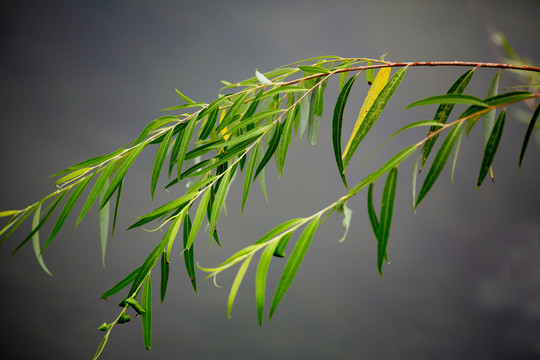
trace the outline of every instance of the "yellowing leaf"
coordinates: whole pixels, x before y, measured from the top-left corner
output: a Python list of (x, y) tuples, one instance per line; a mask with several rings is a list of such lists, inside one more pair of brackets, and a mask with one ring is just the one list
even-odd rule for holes
[[(227, 140), (229, 139), (231, 135), (229, 134), (227, 134), (227, 127), (224, 127), (221, 131), (221, 133), (223, 136), (225, 140)], [(220, 118), (220, 123), (222, 122), (225, 116), (226, 112), (227, 111), (223, 110), (221, 115)]]
[(375, 101), (375, 100), (387, 83), (391, 72), (391, 67), (385, 67), (380, 70), (374, 80), (369, 90), (362, 106), (355, 125), (352, 133), (348, 143), (342, 156), (343, 160), (345, 158), (348, 151), (354, 138), (360, 127), (366, 115)]

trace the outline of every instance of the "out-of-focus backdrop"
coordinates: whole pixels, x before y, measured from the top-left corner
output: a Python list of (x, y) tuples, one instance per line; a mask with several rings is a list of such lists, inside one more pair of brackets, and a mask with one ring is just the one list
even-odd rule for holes
[[(338, 243), (343, 231), (340, 217), (331, 216), (320, 228), (294, 282), (271, 321), (259, 329), (255, 316), (253, 268), (247, 273), (230, 320), (226, 316), (226, 300), (234, 271), (218, 278), (219, 289), (199, 273), (199, 295), (192, 291), (178, 248), (172, 262), (168, 295), (164, 303), (155, 302), (152, 351), (144, 351), (139, 320), (115, 328), (101, 358), (176, 359), (529, 359), (540, 357), (540, 171), (538, 143), (531, 143), (520, 174), (517, 161), (526, 125), (517, 120), (512, 107), (494, 167), (495, 183), (487, 182), (477, 191), (476, 179), (481, 160), (481, 130), (479, 125), (463, 143), (452, 188), (447, 170), (414, 215), (411, 208), (411, 160), (400, 166), (396, 207), (383, 280), (376, 271), (376, 244), (367, 219), (365, 191), (349, 202), (354, 217), (345, 243)], [(111, 151), (133, 140), (146, 123), (160, 116), (160, 109), (180, 104), (175, 87), (197, 101), (213, 101), (222, 80), (237, 81), (293, 61), (326, 54), (348, 57), (378, 57), (386, 52), (392, 61), (431, 60), (497, 61), (486, 28), (489, 22), (504, 33), (520, 55), (539, 61), (540, 1), (484, 1), (483, 6), (465, 1), (414, 0), (406, 1), (53, 1), (3, 1), (0, 7), (0, 99), (2, 110), (0, 137), (1, 184), (0, 210), (23, 208), (56, 189), (49, 175), (79, 161)], [(79, 359), (92, 357), (103, 334), (95, 328), (117, 317), (119, 297), (101, 301), (99, 295), (140, 264), (162, 234), (139, 230), (123, 231), (136, 218), (179, 194), (159, 191), (153, 206), (148, 189), (154, 149), (146, 150), (126, 177), (116, 234), (108, 247), (105, 269), (101, 264), (97, 215), (94, 208), (74, 234), (72, 217), (43, 256), (54, 277), (47, 276), (36, 262), (30, 245), (13, 256), (9, 255), (27, 233), (19, 231), (0, 248), (1, 323), (0, 344), (10, 359)], [(195, 251), (201, 266), (214, 266), (285, 219), (310, 215), (345, 193), (333, 159), (329, 125), (337, 94), (337, 80), (328, 86), (319, 144), (310, 148), (305, 139), (293, 142), (285, 165), (284, 178), (278, 178), (272, 164), (267, 172), (268, 204), (255, 186), (240, 217), (241, 181), (234, 183), (227, 200), (228, 216), (222, 215), (218, 224), (223, 247), (210, 250), (206, 233), (199, 236)], [(391, 133), (407, 123), (432, 117), (435, 107), (400, 111), (411, 101), (446, 91), (464, 68), (412, 68), (348, 169), (349, 183), (355, 183), (399, 149), (425, 135), (424, 129), (403, 134), (360, 167), (362, 160)], [(350, 132), (368, 86), (360, 83), (353, 89), (346, 111), (344, 134)], [(479, 69), (467, 92), (484, 97), (495, 71)], [(270, 290), (276, 285), (284, 261), (275, 258), (269, 274)], [(517, 84), (506, 71), (502, 76), (501, 89)], [(376, 182), (376, 194), (379, 198), (383, 182)]]

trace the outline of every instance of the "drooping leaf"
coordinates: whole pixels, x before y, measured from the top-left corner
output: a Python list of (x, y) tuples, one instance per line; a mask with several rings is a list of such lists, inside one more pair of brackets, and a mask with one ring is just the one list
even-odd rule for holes
[[(371, 86), (373, 83), (375, 79), (375, 75), (373, 67), (368, 69), (367, 68), (365, 72), (366, 80), (367, 84)], [(368, 66), (372, 66), (372, 62), (368, 62), (367, 65)]]
[(161, 302), (163, 302), (165, 298), (168, 284), (170, 265), (166, 258), (166, 252), (164, 252), (161, 257), (160, 286), (160, 296)]
[[(483, 134), (483, 147), (485, 151), (488, 140), (492, 130), (495, 123), (496, 114), (496, 110), (494, 109), (487, 113), (484, 119)], [(495, 96), (498, 94), (499, 81), (500, 77), (500, 71), (498, 71), (492, 81), (488, 93), (488, 98)]]
[(311, 146), (316, 146), (318, 138), (319, 131), (321, 118), (323, 112), (324, 94), (324, 89), (322, 85), (318, 85), (311, 95), (310, 106), (310, 112), (308, 124), (308, 141)]
[(462, 139), (462, 135), (460, 133), (454, 147), (453, 152), (452, 159), (450, 176), (452, 187), (454, 184), (454, 178), (455, 168), (457, 164), (457, 160), (461, 144)]
[(280, 238), (278, 245), (273, 254), (273, 256), (282, 258), (286, 257), (285, 250), (291, 237), (293, 233), (293, 231), (289, 231), (289, 232), (283, 234)]
[(521, 169), (521, 165), (532, 133), (538, 118), (540, 114), (540, 103), (536, 108), (536, 109), (531, 119), (527, 128), (521, 149), (519, 158), (518, 167), (520, 169)]
[(123, 180), (118, 186), (117, 195), (113, 217), (113, 222), (111, 234), (111, 239), (113, 236), (115, 231), (117, 218), (119, 205), (122, 191), (123, 184)]
[[(107, 242), (108, 237), (109, 219), (110, 219), (109, 212), (110, 205), (108, 201), (98, 212), (99, 219), (100, 241), (102, 256), (102, 264), (105, 268), (105, 258)], [(101, 196), (104, 197), (104, 192), (102, 192)], [(107, 187), (104, 187), (104, 191), (105, 189)], [(107, 180), (106, 186), (108, 182)]]
[[(276, 157), (277, 161), (278, 173), (283, 177), (283, 169), (288, 148), (291, 141), (294, 118), (296, 111), (299, 107), (294, 107), (288, 111), (287, 115), (283, 124), (283, 132), (280, 143), (277, 156)], [(287, 106), (290, 107), (294, 104), (294, 95), (289, 95), (289, 98)]]
[(393, 210), (397, 180), (397, 167), (394, 167), (389, 173), (386, 180), (382, 195), (380, 219), (378, 233), (378, 271), (382, 277), (382, 270), (383, 260), (387, 259), (387, 248), (393, 212)]
[(425, 197), (435, 182), (442, 171), (451, 152), (456, 142), (460, 136), (463, 127), (463, 123), (461, 122), (455, 126), (449, 133), (445, 139), (436, 155), (425, 179), (419, 192), (418, 197), (416, 203), (416, 207), (420, 204), (421, 200)]
[(194, 265), (194, 246), (192, 246), (188, 249), (186, 248), (189, 236), (191, 229), (191, 220), (188, 213), (184, 221), (183, 232), (183, 248), (184, 248), (183, 252), (185, 265), (187, 273), (190, 279), (192, 285), (194, 289), (195, 293), (197, 293), (197, 286), (195, 270)]
[(413, 210), (416, 216), (416, 210), (415, 212), (416, 206), (416, 195), (417, 183), (417, 179), (419, 172), (419, 164), (422, 153), (421, 152), (413, 164), (412, 175), (412, 204)]
[(259, 143), (257, 143), (253, 148), (251, 155), (246, 168), (244, 183), (241, 209), (241, 213), (243, 213), (244, 206), (248, 196), (253, 176), (253, 172), (258, 159)]
[[(40, 253), (40, 248), (39, 231), (36, 231), (32, 238), (34, 253), (39, 264), (42, 268), (49, 276), (53, 276), (45, 264), (42, 256)], [(32, 230), (38, 226), (40, 219), (41, 203), (37, 208), (34, 213), (32, 224)]]
[[(468, 85), (474, 74), (475, 69), (470, 69), (463, 74), (455, 81), (447, 92), (447, 94), (461, 94), (465, 89)], [(445, 124), (449, 116), (455, 105), (456, 104), (441, 104), (438, 108), (434, 116), (433, 120), (441, 124)], [(439, 135), (437, 134), (425, 142), (422, 149), (422, 161), (420, 167), (422, 169), (429, 156), (430, 153), (434, 145), (437, 140)], [(430, 129), (428, 134), (433, 132), (437, 130), (437, 127), (433, 126)]]
[(87, 173), (93, 169), (89, 167), (78, 169), (77, 169), (56, 181), (56, 185), (58, 186), (64, 183), (68, 182), (72, 180), (75, 180), (83, 176)]
[(227, 311), (227, 315), (230, 319), (233, 304), (240, 285), (246, 272), (252, 258), (252, 255), (248, 257), (244, 261), (240, 267), (233, 283), (231, 289), (228, 300)]
[(254, 176), (255, 180), (259, 174), (268, 162), (273, 155), (279, 143), (283, 129), (282, 125), (279, 121), (274, 125), (275, 129), (265, 154), (259, 163), (256, 170)]
[(203, 221), (208, 204), (211, 195), (211, 191), (210, 186), (203, 195), (201, 199), (195, 216), (193, 222), (185, 249), (190, 249)]
[(344, 168), (343, 164), (341, 146), (341, 139), (344, 109), (347, 102), (350, 91), (356, 79), (356, 76), (353, 76), (346, 82), (339, 94), (334, 110), (332, 125), (332, 139), (335, 158), (339, 173), (342, 180), (346, 188), (348, 188), (347, 182), (345, 176)]
[(132, 283), (140, 269), (140, 267), (138, 267), (112, 287), (104, 293), (100, 298), (105, 299), (117, 293)]
[(482, 107), (486, 107), (490, 105), (478, 97), (470, 95), (457, 93), (449, 93), (442, 95), (437, 95), (429, 97), (413, 102), (406, 106), (403, 110), (405, 110), (413, 107), (430, 105), (445, 104), (461, 104), (474, 105)]
[(178, 182), (181, 177), (183, 164), (188, 147), (191, 140), (198, 117), (195, 114), (189, 121), (185, 129), (182, 134), (182, 139), (179, 147), (177, 161), (176, 159), (177, 174)]
[(233, 174), (235, 170), (234, 169), (229, 171), (222, 177), (217, 190), (215, 196), (212, 207), (211, 214), (209, 221), (210, 226), (209, 230), (211, 242), (213, 235), (215, 231), (217, 231), (216, 227), (218, 218), (224, 203), (225, 197)]
[(199, 137), (199, 140), (205, 140), (210, 134), (216, 123), (219, 111), (219, 107), (215, 107), (212, 112), (210, 112), (207, 118), (207, 119), (202, 127)]
[(168, 151), (173, 133), (173, 129), (167, 132), (165, 138), (160, 144), (156, 153), (152, 171), (151, 182), (151, 195), (152, 203), (154, 200), (154, 196), (158, 181), (160, 173)]
[[(402, 80), (407, 68), (399, 69), (386, 83), (385, 79), (387, 76), (383, 70), (388, 68), (383, 68), (378, 74), (374, 82), (369, 91), (364, 103), (367, 107), (372, 101), (372, 105), (365, 109), (362, 107), (353, 133), (343, 154), (344, 168), (345, 169), (359, 145), (379, 117), (384, 108)], [(380, 84), (387, 84), (379, 91)]]
[(231, 106), (225, 115), (220, 121), (220, 123), (216, 129), (217, 133), (218, 132), (224, 129), (233, 119), (238, 113), (243, 105), (244, 105), (244, 101), (248, 94), (247, 91), (246, 93), (240, 94), (240, 95)]
[(179, 121), (177, 117), (175, 116), (171, 116), (167, 115), (154, 120), (147, 124), (139, 136), (134, 142), (132, 146), (134, 147), (143, 142), (144, 139), (153, 131), (165, 125), (166, 124), (173, 122), (177, 122)]
[(256, 276), (255, 284), (256, 294), (256, 303), (257, 315), (259, 326), (262, 326), (264, 309), (265, 297), (266, 280), (269, 267), (271, 260), (280, 241), (275, 241), (267, 246), (262, 253), (259, 262), (257, 269)]
[(367, 207), (368, 215), (372, 229), (376, 239), (378, 240), (379, 238), (379, 220), (374, 207), (373, 198), (373, 183), (370, 183), (368, 188), (367, 199)]
[(142, 320), (143, 338), (146, 350), (151, 350), (151, 343), (152, 321), (152, 297), (151, 278), (149, 273), (145, 279), (143, 287), (142, 296), (142, 305), (145, 311), (145, 312), (141, 314)]
[(179, 97), (183, 99), (186, 103), (191, 104), (195, 103), (195, 101), (194, 101), (182, 93), (177, 89), (175, 89), (176, 92)]
[(271, 306), (269, 317), (271, 319), (276, 309), (293, 281), (295, 276), (308, 249), (314, 234), (319, 224), (319, 217), (316, 217), (308, 224), (300, 236), (283, 271), (282, 275), (277, 286)]
[(308, 125), (309, 120), (310, 108), (310, 97), (308, 96), (304, 96), (300, 102), (299, 119), (298, 129), (297, 136), (300, 140), (301, 139)]
[(480, 187), (491, 166), (492, 163), (503, 132), (505, 120), (506, 112), (503, 108), (494, 126), (485, 149), (479, 174), (477, 184), (478, 187)]

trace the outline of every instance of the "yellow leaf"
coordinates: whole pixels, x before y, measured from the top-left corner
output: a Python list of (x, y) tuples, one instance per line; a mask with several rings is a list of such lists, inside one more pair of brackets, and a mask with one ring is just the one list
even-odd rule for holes
[[(231, 135), (229, 134), (227, 134), (227, 127), (224, 127), (221, 131), (221, 133), (223, 136), (225, 140), (227, 140), (229, 139)], [(223, 110), (220, 119), (220, 123), (221, 123), (225, 116), (226, 112), (227, 111)]]
[(345, 159), (347, 153), (351, 145), (352, 141), (355, 137), (366, 115), (369, 111), (379, 94), (387, 83), (391, 72), (391, 67), (385, 67), (380, 70), (374, 80), (369, 90), (362, 106), (355, 125), (352, 134), (346, 147), (342, 155), (342, 158)]

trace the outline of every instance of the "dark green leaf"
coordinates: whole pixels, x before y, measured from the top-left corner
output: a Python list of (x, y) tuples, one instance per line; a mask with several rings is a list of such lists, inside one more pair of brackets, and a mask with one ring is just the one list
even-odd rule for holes
[(246, 170), (243, 189), (242, 203), (241, 208), (241, 212), (243, 213), (244, 206), (247, 199), (252, 181), (253, 176), (253, 172), (258, 159), (259, 143), (257, 143), (253, 148), (250, 158), (247, 165)]
[[(496, 114), (496, 110), (494, 109), (487, 113), (484, 119), (483, 134), (483, 145), (485, 150), (488, 140), (492, 130), (495, 123)], [(488, 97), (492, 97), (497, 95), (500, 75), (501, 71), (498, 71), (493, 79), (488, 92)]]
[(183, 234), (183, 246), (184, 250), (183, 251), (184, 259), (186, 270), (191, 282), (195, 292), (197, 293), (197, 287), (195, 270), (194, 263), (194, 247), (192, 246), (188, 249), (186, 248), (189, 236), (191, 229), (191, 220), (188, 213), (184, 221)]
[(174, 129), (169, 130), (165, 137), (165, 138), (160, 144), (156, 152), (152, 173), (151, 180), (151, 195), (152, 203), (154, 200), (154, 196), (158, 181), (161, 170), (167, 154)]
[(262, 326), (264, 307), (265, 300), (265, 296), (266, 280), (269, 267), (272, 257), (280, 241), (275, 241), (267, 246), (261, 255), (257, 269), (255, 282), (256, 286), (256, 303), (257, 315), (259, 326)]
[(342, 158), (341, 139), (342, 131), (343, 115), (350, 91), (356, 79), (356, 76), (352, 76), (347, 82), (342, 89), (338, 97), (334, 111), (332, 126), (332, 138), (335, 158), (339, 173), (344, 184), (347, 189), (348, 189), (347, 181), (346, 181), (343, 163)]
[(210, 197), (211, 193), (210, 186), (205, 192), (201, 199), (195, 216), (193, 222), (185, 249), (190, 249), (203, 221), (204, 217)]
[(151, 350), (151, 342), (152, 320), (152, 299), (151, 278), (149, 273), (145, 279), (142, 294), (142, 301), (145, 311), (142, 315), (142, 321), (143, 337), (146, 350)]
[(215, 107), (209, 115), (203, 126), (199, 136), (199, 140), (203, 140), (207, 138), (210, 134), (216, 123), (219, 111), (219, 107)]
[[(296, 106), (288, 111), (287, 115), (283, 124), (283, 131), (277, 156), (276, 157), (277, 162), (278, 172), (283, 177), (283, 169), (288, 148), (292, 135), (292, 129), (294, 121), (294, 115), (296, 110)], [(289, 101), (287, 105), (290, 107), (294, 104), (294, 95), (289, 95)]]
[(185, 129), (182, 134), (182, 139), (180, 145), (176, 162), (177, 172), (177, 177), (180, 181), (184, 161), (187, 151), (189, 145), (192, 137), (197, 120), (197, 116), (195, 114), (189, 121)]
[(367, 199), (367, 207), (370, 223), (376, 239), (378, 240), (379, 238), (379, 221), (374, 207), (373, 198), (373, 183), (370, 183), (368, 188)]
[(319, 217), (316, 217), (308, 224), (300, 236), (294, 249), (285, 267), (275, 292), (270, 311), (269, 319), (271, 319), (277, 307), (288, 289), (292, 283), (304, 257), (304, 256), (308, 249), (314, 234), (319, 224)]
[(163, 302), (166, 295), (167, 286), (168, 286), (169, 273), (170, 265), (166, 258), (166, 252), (164, 252), (161, 257), (161, 268), (160, 275), (161, 273), (160, 282), (160, 296), (161, 302)]
[(216, 129), (216, 133), (220, 131), (228, 125), (238, 113), (241, 108), (244, 104), (244, 100), (248, 94), (247, 92), (242, 94), (241, 94), (231, 106), (225, 115)]
[(125, 303), (129, 305), (136, 311), (138, 315), (145, 313), (145, 310), (134, 297), (130, 297), (130, 298), (125, 299)]
[(138, 267), (111, 288), (104, 293), (100, 298), (105, 299), (117, 293), (132, 283), (140, 269), (140, 267)]
[(492, 163), (503, 132), (506, 112), (503, 108), (495, 124), (487, 143), (482, 162), (477, 182), (477, 186), (480, 187), (491, 166)]
[(463, 123), (461, 122), (455, 126), (449, 133), (438, 151), (419, 192), (419, 194), (416, 203), (416, 208), (421, 201), (429, 191), (439, 176), (456, 142), (459, 138), (463, 127)]
[(536, 109), (527, 128), (525, 136), (523, 142), (519, 158), (518, 166), (521, 170), (521, 166), (524, 155), (529, 141), (537, 120), (540, 114), (540, 103), (536, 108)]
[(232, 176), (236, 168), (231, 169), (222, 177), (215, 195), (215, 198), (213, 202), (211, 213), (209, 220), (210, 228), (209, 226), (210, 238), (211, 242), (213, 235), (217, 230), (216, 226), (219, 215), (223, 206), (228, 187), (229, 187)]
[(379, 228), (378, 233), (378, 271), (382, 277), (382, 269), (383, 261), (387, 256), (387, 247), (392, 219), (394, 202), (397, 182), (397, 167), (394, 167), (389, 173), (383, 190)]
[(471, 95), (455, 93), (449, 93), (451, 94), (437, 95), (433, 96), (422, 99), (414, 102), (406, 106), (403, 110), (405, 110), (413, 107), (429, 105), (442, 104), (462, 104), (475, 105), (483, 107), (489, 106), (486, 102), (479, 98)]
[(282, 124), (278, 121), (275, 125), (274, 133), (269, 143), (268, 148), (262, 159), (258, 165), (254, 175), (254, 179), (256, 179), (258, 175), (264, 167), (268, 162), (276, 150), (280, 140), (282, 132)]
[[(50, 276), (52, 276), (52, 274), (44, 263), (42, 255), (40, 253), (40, 248), (39, 231), (36, 231), (33, 236), (32, 239), (34, 251), (34, 253), (38, 262), (44, 271)], [(40, 218), (41, 204), (40, 204), (35, 211), (32, 223), (32, 229), (36, 228), (38, 226)]]
[(286, 257), (285, 250), (291, 237), (293, 233), (293, 231), (289, 231), (281, 236), (279, 242), (279, 243), (273, 254), (273, 256), (274, 256), (282, 258)]
[[(102, 264), (105, 268), (105, 260), (107, 241), (108, 236), (109, 218), (110, 220), (109, 212), (110, 204), (106, 203), (98, 212), (99, 218), (100, 240), (101, 249), (102, 255)], [(101, 195), (104, 196), (103, 192)]]
[(298, 65), (298, 68), (303, 71), (307, 73), (319, 73), (328, 74), (330, 71), (327, 69), (321, 66), (307, 65)]

